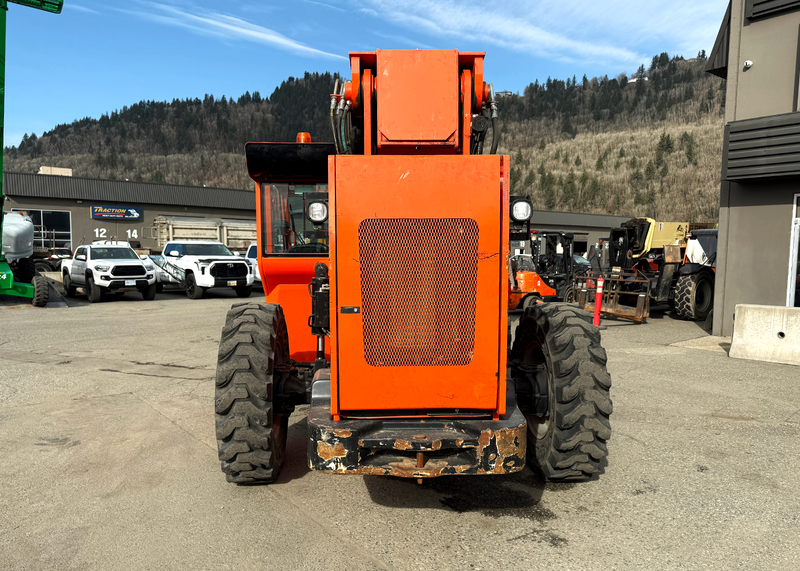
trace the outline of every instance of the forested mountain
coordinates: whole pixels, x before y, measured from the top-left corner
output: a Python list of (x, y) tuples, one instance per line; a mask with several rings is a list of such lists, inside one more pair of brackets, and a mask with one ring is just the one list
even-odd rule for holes
[[(533, 82), (520, 94), (508, 94), (500, 100), (502, 127), (501, 152), (513, 155), (512, 186), (514, 193), (530, 195), (541, 209), (656, 216), (662, 219), (715, 219), (721, 158), (724, 81), (704, 73), (705, 53), (691, 60), (662, 54), (654, 57), (648, 69), (643, 66), (631, 77), (549, 79), (544, 83)], [(72, 167), (75, 176), (242, 188), (251, 188), (241, 152), (246, 141), (293, 141), (298, 131), (308, 131), (316, 142), (332, 140), (327, 115), (336, 74), (306, 73), (302, 78), (288, 78), (266, 99), (257, 92), (247, 93), (237, 99), (212, 96), (168, 102), (143, 101), (94, 119), (87, 118), (58, 126), (40, 136), (26, 136), (18, 147), (6, 148), (5, 170), (36, 173), (41, 165)]]

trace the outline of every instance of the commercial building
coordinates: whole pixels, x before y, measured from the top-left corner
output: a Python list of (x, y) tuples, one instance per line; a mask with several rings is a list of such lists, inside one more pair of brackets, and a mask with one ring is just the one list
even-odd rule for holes
[(618, 227), (628, 221), (632, 217), (622, 216), (604, 215), (533, 210), (530, 222), (531, 229), (541, 231), (560, 231), (574, 234), (574, 252), (582, 255), (588, 251), (592, 245), (598, 250), (600, 238), (608, 238), (610, 229)]
[(252, 190), (225, 189), (81, 178), (40, 174), (4, 173), (3, 189), (6, 196), (5, 210), (22, 210), (31, 215), (36, 226), (36, 247), (74, 247), (102, 239), (130, 241), (136, 247), (158, 251), (165, 240), (189, 235), (199, 238), (218, 239), (241, 249), (255, 239), (255, 196)]
[(713, 334), (731, 335), (736, 304), (745, 304), (800, 307), (799, 263), (800, 249), (800, 69), (800, 0), (732, 0), (726, 13), (706, 70), (727, 80), (724, 140)]

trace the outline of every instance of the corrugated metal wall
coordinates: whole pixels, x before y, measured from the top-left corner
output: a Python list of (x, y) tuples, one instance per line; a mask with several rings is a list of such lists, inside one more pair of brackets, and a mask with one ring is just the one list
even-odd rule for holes
[(255, 211), (255, 193), (250, 190), (226, 189), (132, 182), (20, 173), (4, 173), (3, 191), (8, 196), (69, 199), (114, 203), (135, 203), (201, 207)]

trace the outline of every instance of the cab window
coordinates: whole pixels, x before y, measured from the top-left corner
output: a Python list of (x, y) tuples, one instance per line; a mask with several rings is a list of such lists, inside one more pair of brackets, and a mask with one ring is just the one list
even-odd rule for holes
[[(264, 255), (328, 256), (328, 219), (326, 215), (323, 221), (320, 213), (327, 213), (328, 197), (327, 184), (272, 184), (264, 183), (262, 187), (263, 224), (262, 229)], [(309, 218), (309, 208), (315, 203), (312, 210), (316, 220)]]

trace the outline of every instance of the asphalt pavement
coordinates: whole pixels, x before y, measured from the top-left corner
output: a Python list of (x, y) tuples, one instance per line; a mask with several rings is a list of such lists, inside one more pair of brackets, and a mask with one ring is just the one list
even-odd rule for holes
[(310, 472), (305, 463), (306, 431), (305, 406), (291, 417), (286, 464), (278, 482), (269, 486), (238, 486), (226, 483), (217, 459), (212, 406), (217, 346), (226, 311), (236, 299), (233, 292), (212, 290), (206, 299), (193, 301), (178, 293), (163, 293), (151, 303), (132, 293), (89, 306), (79, 298), (66, 309), (6, 308), (0, 317), (0, 569), (123, 569), (250, 569), (277, 570), (339, 568), (351, 570), (662, 569), (800, 569), (800, 367), (729, 359), (727, 339), (709, 336), (700, 325), (674, 319), (669, 312), (656, 313), (645, 325), (609, 321), (602, 340), (608, 352), (614, 404), (608, 466), (598, 479), (582, 484), (544, 484), (528, 469), (511, 476), (444, 477), (423, 482), (383, 477), (333, 476)]

